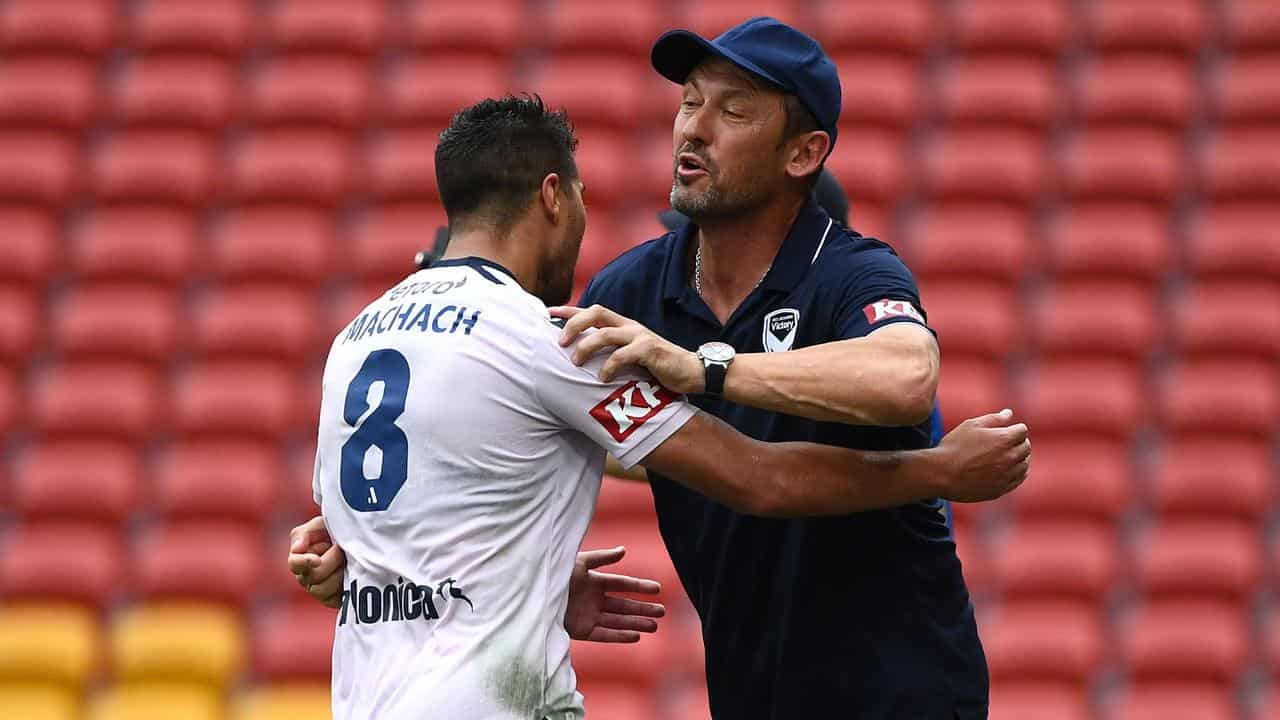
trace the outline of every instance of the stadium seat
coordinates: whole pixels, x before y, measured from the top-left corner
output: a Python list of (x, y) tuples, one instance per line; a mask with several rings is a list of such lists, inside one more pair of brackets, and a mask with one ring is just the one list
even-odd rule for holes
[(223, 716), (223, 703), (219, 693), (213, 690), (190, 683), (156, 684), (129, 683), (112, 686), (92, 700), (89, 705), (87, 720), (171, 720), (178, 718), (185, 720), (221, 720)]
[(654, 503), (651, 490), (647, 483), (604, 476), (594, 518), (600, 518), (602, 522), (618, 519), (646, 519), (654, 514)]
[(99, 609), (108, 605), (119, 587), (123, 569), (118, 537), (115, 530), (94, 525), (65, 522), (21, 523), (6, 535), (4, 552), (0, 554), (0, 596), (7, 601), (68, 601)]
[(705, 680), (700, 672), (685, 685), (674, 691), (667, 691), (667, 708), (670, 715), (663, 715), (674, 720), (711, 720), (708, 693), (705, 684)]
[(1122, 638), (1123, 654), (1130, 676), (1139, 682), (1215, 683), (1226, 687), (1234, 682), (1244, 668), (1248, 651), (1248, 612), (1246, 607), (1224, 603), (1188, 600), (1170, 601), (1146, 605), (1137, 614)]
[(399, 281), (413, 272), (415, 255), (418, 251), (432, 248), (437, 228), (448, 225), (443, 208), (434, 204), (397, 204), (373, 208), (355, 230), (350, 265), (361, 278)]
[(1223, 14), (1225, 42), (1233, 50), (1274, 50), (1280, 38), (1280, 9), (1268, 0), (1245, 0), (1226, 4)]
[(1239, 433), (1264, 437), (1276, 431), (1276, 418), (1280, 416), (1280, 381), (1270, 364), (1260, 361), (1225, 359), (1185, 362), (1166, 373), (1160, 386), (1159, 406), (1163, 423), (1166, 428), (1183, 434), (1200, 432), (1206, 434)]
[(936, 137), (924, 160), (924, 187), (933, 197), (955, 199), (1005, 201), (1025, 204), (1040, 191), (1045, 175), (1041, 146), (1033, 136), (1005, 131), (973, 130), (947, 132)]
[(78, 694), (52, 688), (42, 684), (30, 685), (0, 685), (0, 717), (28, 720), (78, 720), (81, 716)]
[(1138, 545), (1135, 579), (1147, 599), (1199, 598), (1243, 602), (1257, 589), (1261, 578), (1263, 562), (1259, 532), (1248, 524), (1236, 521), (1193, 519), (1178, 521), (1166, 521), (1151, 529)]
[(1138, 129), (1116, 129), (1106, 128), (1079, 132), (1067, 146), (1060, 171), (1063, 186), (1075, 199), (1136, 200), (1154, 202), (1166, 202), (1176, 193), (1185, 176), (1181, 160), (1181, 149), (1175, 136), (1163, 132)]
[(339, 132), (317, 129), (262, 130), (247, 139), (242, 146), (233, 150), (231, 157), (230, 179), (233, 193), (244, 201), (292, 201), (326, 205), (334, 204), (358, 180), (353, 177), (348, 144)]
[(1195, 284), (1181, 295), (1173, 306), (1174, 339), (1181, 354), (1253, 355), (1262, 359), (1280, 358), (1280, 284), (1248, 284), (1235, 281)]
[(1058, 683), (1044, 683), (1005, 681), (994, 684), (990, 693), (990, 720), (1090, 720), (1094, 717), (1089, 710), (1086, 692)]
[(1215, 206), (1205, 210), (1195, 227), (1188, 233), (1187, 254), (1188, 270), (1202, 278), (1209, 276), (1253, 276), (1270, 281), (1280, 274), (1280, 243), (1275, 242), (1270, 230), (1274, 220), (1273, 208), (1265, 203), (1251, 204)]
[[(101, 663), (101, 649), (97, 621), (92, 612), (84, 608), (51, 604), (23, 604), (0, 607), (0, 683), (44, 683), (73, 692), (82, 692)], [(0, 685), (0, 696), (6, 691)]]
[[(394, 279), (376, 279), (363, 283), (348, 286), (338, 293), (336, 297), (328, 303), (325, 322), (325, 336), (331, 338), (348, 327), (353, 320), (357, 318), (370, 303), (379, 297), (402, 278)], [(401, 266), (405, 278), (412, 272), (412, 267)], [(306, 474), (310, 477), (310, 467)]]
[(331, 720), (331, 702), (329, 684), (325, 683), (313, 685), (269, 685), (255, 688), (239, 698), (231, 715), (232, 720), (294, 720), (301, 717), (310, 720)]
[(0, 76), (0, 124), (7, 126), (22, 126), (36, 128), (59, 127), (69, 129), (80, 128), (90, 119), (95, 99), (96, 81), (94, 65), (63, 57), (37, 57), (28, 58), (20, 57), (7, 61)]
[(662, 586), (662, 594), (645, 599), (663, 603), (665, 598), (682, 594), (681, 585), (657, 528), (656, 518), (635, 519), (610, 521), (598, 520), (592, 523), (581, 545), (585, 548), (612, 548), (620, 545), (626, 548), (626, 556), (615, 566), (613, 571), (624, 574), (657, 580)]
[(948, 430), (952, 429), (966, 418), (978, 416), (997, 411), (1011, 404), (1011, 395), (1006, 388), (1004, 374), (999, 364), (961, 356), (943, 361), (947, 371), (942, 373), (937, 394), (937, 401), (946, 411), (944, 420)]
[(54, 217), (49, 213), (21, 205), (0, 205), (0, 226), (5, 228), (6, 238), (13, 241), (0, 244), (0, 281), (36, 285), (42, 285), (54, 269), (55, 258), (61, 249)]
[[(648, 69), (640, 69), (633, 60), (624, 55), (597, 54), (552, 59), (542, 65), (527, 81), (550, 106), (565, 108), (576, 126), (593, 125), (606, 125), (613, 128), (630, 130), (642, 114), (642, 109), (649, 100), (644, 92), (649, 85)], [(588, 183), (592, 182), (592, 176), (583, 173)]]
[(554, 53), (607, 52), (646, 56), (665, 22), (659, 5), (645, 0), (632, 0), (601, 3), (594, 0), (556, 0), (545, 8), (537, 21), (526, 25), (531, 44), (548, 46)]
[(921, 94), (920, 67), (912, 59), (898, 58), (888, 55), (860, 52), (832, 57), (839, 71), (843, 87), (841, 119), (843, 123), (880, 126), (905, 132), (915, 123), (921, 108)]
[(281, 205), (241, 207), (221, 220), (214, 228), (209, 246), (210, 268), (226, 282), (239, 283), (250, 281), (283, 281), (311, 287), (321, 284), (328, 275), (332, 250), (336, 245), (334, 217), (327, 212), (303, 206)]
[[(505, 58), (521, 45), (522, 29), (525, 25), (523, 3), (506, 0), (472, 0), (468, 2), (439, 2), (435, 0), (413, 0), (408, 9), (404, 25), (407, 41), (415, 50), (481, 52)], [(477, 97), (486, 96), (478, 92)]]
[[(885, 202), (898, 199), (904, 188), (908, 156), (906, 144), (891, 133), (877, 128), (859, 125), (840, 126), (837, 148), (826, 161), (825, 166), (839, 181), (849, 197), (856, 198), (862, 203)], [(857, 226), (856, 215), (850, 219)]]
[(116, 206), (99, 208), (88, 215), (71, 234), (69, 265), (71, 270), (82, 278), (100, 280), (148, 281), (175, 285), (185, 281), (195, 262), (197, 222), (191, 213), (174, 207)]
[(1049, 286), (1034, 307), (1031, 322), (1037, 346), (1042, 354), (1059, 356), (1076, 355), (1112, 355), (1139, 361), (1154, 347), (1160, 335), (1159, 323), (1162, 318), (1149, 288), (1138, 283), (1077, 281)]
[(942, 117), (952, 126), (975, 125), (1015, 125), (1033, 128), (1044, 128), (1053, 120), (1059, 94), (1052, 64), (1032, 56), (999, 56), (991, 58), (980, 57), (952, 63), (944, 70), (940, 84), (939, 104)]
[(79, 173), (76, 143), (72, 137), (49, 131), (11, 131), (0, 133), (0, 156), (6, 159), (0, 165), (0, 200), (12, 200), (49, 205), (62, 204), (77, 186)]
[(1071, 42), (1074, 33), (1073, 18), (1069, 4), (1061, 0), (1044, 0), (1040, 2), (1024, 2), (1020, 0), (967, 0), (956, 4), (955, 14), (951, 21), (951, 41), (968, 52), (1012, 52), (1054, 55)]
[(633, 153), (630, 135), (606, 126), (575, 127), (579, 144), (575, 154), (576, 165), (587, 189), (586, 197), (589, 202), (609, 205), (626, 199), (634, 179), (630, 177), (628, 166)]
[(1280, 92), (1273, 81), (1280, 71), (1280, 54), (1273, 53), (1264, 55), (1234, 58), (1226, 62), (1217, 75), (1215, 82), (1215, 110), (1217, 115), (1231, 123), (1274, 123), (1280, 120)]
[(68, 0), (57, 2), (45, 0), (10, 0), (0, 13), (0, 47), (4, 47), (7, 54), (20, 51), (37, 52), (62, 52), (95, 55), (104, 51), (115, 36), (116, 14), (112, 4), (104, 0)]
[(257, 676), (271, 682), (327, 682), (329, 678), (337, 614), (334, 609), (313, 602), (307, 605), (277, 604), (263, 614), (256, 626), (254, 637), (254, 666)]
[[(304, 521), (319, 513), (313, 498), (313, 489), (314, 463), (316, 452), (315, 441), (292, 449), (287, 458), (284, 479), (278, 483), (283, 504), (279, 510), (283, 510), (290, 519), (297, 518)], [(291, 575), (288, 580), (292, 582)]]
[(1103, 637), (1097, 610), (1087, 605), (1047, 602), (1011, 604), (1003, 606), (996, 620), (984, 630), (983, 643), (993, 683), (1004, 680), (1029, 681), (1056, 681), (1083, 685), (1098, 667), (1102, 659)]
[(806, 11), (806, 4), (795, 0), (760, 0), (753, 2), (748, 14), (738, 0), (699, 0), (679, 7), (682, 11), (674, 22), (669, 20), (667, 24), (691, 29), (707, 38), (715, 37), (749, 17), (768, 16), (800, 28), (811, 27)]
[(112, 201), (148, 201), (194, 205), (201, 202), (212, 189), (217, 170), (216, 145), (201, 134), (174, 130), (125, 132), (112, 136), (91, 156), (92, 187), (97, 194)]
[(948, 365), (953, 353), (972, 354), (995, 360), (1001, 359), (1019, 346), (1021, 323), (1021, 305), (1016, 302), (1014, 291), (1004, 285), (984, 282), (941, 281), (925, 278), (922, 283), (922, 299), (929, 326), (936, 331)]
[[(647, 720), (661, 716), (656, 710), (651, 692), (646, 687), (627, 684), (609, 683), (580, 684), (578, 690), (583, 694), (587, 717), (609, 718), (611, 720)], [(634, 649), (633, 645), (626, 649)]]
[(277, 47), (293, 52), (339, 52), (372, 54), (380, 49), (387, 18), (387, 5), (379, 0), (283, 0), (275, 5), (268, 24), (268, 40)]
[[(253, 597), (259, 569), (257, 527), (238, 523), (210, 520), (195, 520), (187, 522), (173, 522), (150, 530), (141, 537), (135, 547), (132, 589), (141, 596), (153, 600), (203, 601), (242, 606), (247, 604)], [(192, 563), (195, 558), (199, 559), (201, 577), (217, 579), (210, 581), (196, 581), (192, 574)], [(173, 502), (174, 498), (166, 497), (165, 502)]]
[(1034, 439), (1033, 460), (1029, 481), (1011, 495), (1016, 515), (1029, 521), (1056, 520), (1092, 521), (1104, 525), (1115, 524), (1127, 509), (1132, 490), (1127, 444), (1111, 441), (1050, 436)]
[(1269, 129), (1221, 130), (1212, 141), (1206, 144), (1201, 161), (1204, 188), (1215, 198), (1269, 198), (1273, 202), (1280, 193), (1280, 146), (1277, 133)]
[(37, 329), (40, 325), (36, 294), (22, 287), (0, 285), (0, 361), (7, 360), (16, 362), (25, 360), (35, 344)]
[[(661, 676), (669, 662), (667, 648), (668, 636), (660, 632), (644, 636), (639, 643), (618, 645), (573, 640), (571, 650), (574, 670), (580, 681), (587, 684), (596, 683), (617, 683), (642, 686)], [(663, 592), (671, 592), (666, 587)]]
[(202, 0), (198, 2), (173, 2), (169, 0), (147, 0), (140, 4), (135, 16), (131, 34), (131, 44), (141, 50), (152, 52), (181, 52), (232, 55), (238, 53), (251, 39), (255, 22), (255, 9), (251, 0)]
[(1172, 241), (1166, 217), (1157, 208), (1131, 203), (1100, 203), (1073, 206), (1048, 227), (1047, 248), (1050, 267), (1054, 274), (1095, 280), (1105, 276), (1154, 282), (1165, 273), (1170, 263)]
[(1005, 600), (1079, 601), (1091, 605), (1098, 605), (1112, 588), (1118, 573), (1114, 533), (1105, 526), (1090, 522), (1030, 521), (1024, 519), (998, 546), (999, 550), (993, 555), (993, 567)]
[(201, 299), (195, 304), (191, 326), (194, 350), (207, 357), (233, 357), (267, 359), (295, 360), (317, 346), (317, 314), (312, 293), (277, 285), (263, 285), (231, 289), (225, 288)]
[(85, 363), (64, 364), (45, 369), (37, 375), (30, 391), (31, 415), (34, 429), (46, 434), (63, 436), (79, 434), (135, 440), (161, 427), (163, 399), (154, 374), (145, 367), (120, 363)]
[(1236, 720), (1240, 717), (1237, 713), (1229, 691), (1215, 687), (1206, 687), (1200, 684), (1170, 683), (1153, 683), (1131, 687), (1114, 706), (1109, 717), (1113, 720)]
[(166, 360), (178, 347), (179, 318), (180, 309), (174, 292), (143, 285), (79, 285), (53, 305), (51, 334), (54, 346), (64, 357), (82, 359), (91, 358), (136, 360), (154, 362)]
[(230, 121), (237, 109), (237, 100), (233, 94), (236, 82), (234, 67), (225, 60), (203, 56), (140, 56), (132, 59), (123, 72), (111, 97), (110, 107), (113, 117), (131, 126), (153, 126), (186, 127), (212, 130)]
[(445, 54), (422, 57), (398, 63), (393, 68), (386, 81), (384, 114), (392, 123), (421, 129), (422, 123), (443, 128), (458, 110), (486, 97), (500, 97), (511, 89), (510, 69), (505, 62), (480, 55), (465, 55)]
[(1090, 124), (1146, 124), (1181, 127), (1191, 119), (1197, 98), (1191, 64), (1181, 59), (1157, 55), (1104, 56), (1093, 59), (1076, 77), (1075, 101), (1077, 114)]
[(417, 129), (410, 128), (384, 133), (376, 140), (367, 153), (365, 159), (370, 192), (380, 200), (412, 201), (421, 200), (438, 201), (439, 193), (435, 171), (434, 153), (439, 141), (440, 128)]
[(175, 429), (188, 436), (200, 435), (252, 439), (277, 439), (292, 429), (297, 421), (298, 386), (295, 374), (290, 367), (269, 363), (224, 362), (195, 365), (180, 376), (172, 389)]
[(1144, 0), (1108, 0), (1090, 4), (1088, 13), (1089, 41), (1104, 52), (1141, 51), (1158, 51), (1184, 53), (1193, 53), (1200, 45), (1208, 29), (1208, 19), (1199, 0), (1164, 0), (1155, 4)]
[(984, 279), (1014, 285), (1028, 268), (1031, 245), (1029, 216), (1025, 211), (1001, 205), (967, 204), (947, 204), (928, 208), (919, 215), (909, 231), (906, 257), (913, 272), (925, 277), (950, 276), (968, 280)]
[[(7, 431), (13, 426), (20, 411), (20, 393), (16, 376), (13, 371), (0, 367), (0, 431)], [(3, 489), (0, 489), (0, 498), (4, 497)]]
[(268, 63), (255, 73), (249, 86), (247, 98), (252, 118), (260, 123), (273, 124), (326, 125), (348, 128), (366, 123), (370, 108), (373, 81), (368, 64), (362, 59), (352, 59), (342, 56), (322, 56), (280, 57)]
[(587, 282), (595, 276), (601, 269), (624, 251), (626, 246), (619, 239), (615, 224), (608, 213), (590, 211), (590, 218), (584, 237), (575, 271), (575, 281)]
[(175, 445), (162, 454), (156, 468), (156, 479), (152, 497), (153, 507), (169, 519), (217, 519), (238, 520), (259, 525), (273, 512), (282, 475), (276, 448), (262, 443), (186, 442)]
[(26, 518), (60, 518), (101, 522), (114, 526), (125, 521), (134, 508), (139, 496), (141, 470), (139, 454), (132, 448), (116, 444), (96, 442), (77, 442), (67, 443), (47, 442), (26, 447), (18, 457), (15, 467), (12, 492), (13, 509)]
[(1261, 693), (1257, 700), (1252, 717), (1255, 720), (1277, 720), (1280, 716), (1280, 689), (1273, 684), (1269, 691)]
[[(1237, 518), (1252, 523), (1261, 522), (1270, 511), (1273, 496), (1271, 461), (1265, 442), (1245, 439), (1219, 438), (1211, 434), (1201, 438), (1184, 438), (1167, 444), (1151, 477), (1151, 500), (1156, 511), (1163, 517)], [(1040, 447), (1036, 446), (1037, 464), (1040, 460)]]
[(1073, 432), (1098, 437), (1128, 439), (1144, 421), (1145, 399), (1139, 370), (1126, 362), (1098, 359), (1074, 359), (1042, 362), (1032, 370), (1023, 388), (1022, 399), (1019, 405), (1029, 424), (1040, 433)]
[(993, 586), (990, 556), (974, 531), (969, 529), (979, 522), (978, 518), (983, 511), (970, 504), (951, 504), (954, 541), (958, 558), (961, 563), (964, 581), (970, 594), (979, 597), (987, 593)]
[(812, 28), (828, 54), (854, 50), (919, 55), (930, 45), (937, 26), (933, 5), (927, 0), (899, 0), (890, 4), (874, 0), (823, 0), (815, 4)]

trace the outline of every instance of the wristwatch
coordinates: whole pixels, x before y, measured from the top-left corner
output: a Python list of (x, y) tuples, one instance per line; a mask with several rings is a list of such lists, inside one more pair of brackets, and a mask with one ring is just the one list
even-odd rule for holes
[(725, 379), (729, 366), (736, 357), (736, 351), (732, 346), (722, 342), (709, 342), (700, 346), (696, 354), (703, 364), (705, 373), (705, 393), (719, 396), (723, 394)]

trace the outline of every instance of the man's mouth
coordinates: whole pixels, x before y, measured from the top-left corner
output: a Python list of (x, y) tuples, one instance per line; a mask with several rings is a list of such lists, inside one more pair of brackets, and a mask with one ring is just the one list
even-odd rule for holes
[(702, 175), (709, 175), (709, 171), (706, 164), (700, 157), (693, 153), (682, 153), (677, 156), (676, 171), (677, 176), (686, 181), (690, 181)]

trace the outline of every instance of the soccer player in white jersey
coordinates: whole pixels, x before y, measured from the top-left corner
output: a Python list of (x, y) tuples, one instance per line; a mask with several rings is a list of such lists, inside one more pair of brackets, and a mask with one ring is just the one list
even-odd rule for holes
[(942, 495), (970, 500), (998, 497), (1025, 478), (1026, 429), (997, 414), (966, 423), (931, 451), (874, 453), (801, 443), (763, 444), (694, 408), (638, 370), (604, 383), (597, 376), (604, 357), (576, 367), (545, 307), (566, 302), (587, 217), (573, 155), (576, 141), (564, 113), (548, 111), (536, 97), (481, 101), (457, 114), (436, 148), (436, 172), (452, 235), (449, 257), (408, 277), (365, 308), (334, 339), (324, 373), (313, 490), (332, 540), (346, 551), (347, 564), (336, 622), (332, 695), (336, 720), (440, 717), (473, 720), (567, 720), (584, 714), (571, 665), (564, 619), (576, 552), (593, 513), (607, 450), (625, 466), (644, 464), (740, 511), (766, 515), (839, 514)]

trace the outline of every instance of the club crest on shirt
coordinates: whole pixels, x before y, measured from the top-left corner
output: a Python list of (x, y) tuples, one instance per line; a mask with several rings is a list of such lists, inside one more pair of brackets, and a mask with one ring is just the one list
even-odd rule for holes
[(793, 345), (798, 329), (800, 315), (799, 310), (791, 308), (782, 308), (770, 312), (764, 317), (763, 324), (762, 343), (766, 352), (780, 352), (790, 350)]

